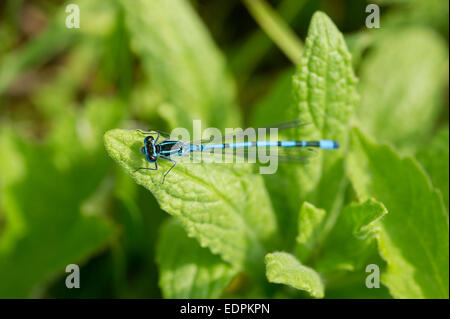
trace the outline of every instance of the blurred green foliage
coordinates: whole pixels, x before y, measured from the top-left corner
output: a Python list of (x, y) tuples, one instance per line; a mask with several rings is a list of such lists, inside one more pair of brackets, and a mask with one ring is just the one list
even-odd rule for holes
[[(448, 122), (448, 1), (391, 0), (375, 1), (381, 8), (381, 29), (366, 29), (366, 1), (294, 0), (265, 1), (177, 0), (78, 0), (82, 22), (79, 29), (66, 28), (65, 1), (7, 1), (0, 2), (0, 297), (127, 298), (311, 298), (448, 298), (449, 127)], [(139, 151), (143, 138), (130, 129), (150, 127), (168, 131), (179, 126), (191, 128), (193, 119), (203, 119), (203, 127), (262, 126), (285, 120), (300, 119), (314, 123), (290, 137), (306, 139), (336, 138), (343, 146), (339, 151), (318, 155), (310, 165), (303, 167), (284, 165), (273, 175), (259, 176), (252, 166), (200, 165), (179, 165), (161, 186), (161, 171), (133, 173), (144, 161)], [(381, 265), (381, 289), (365, 288), (365, 264)], [(81, 289), (67, 289), (64, 285), (68, 263), (81, 265)]]

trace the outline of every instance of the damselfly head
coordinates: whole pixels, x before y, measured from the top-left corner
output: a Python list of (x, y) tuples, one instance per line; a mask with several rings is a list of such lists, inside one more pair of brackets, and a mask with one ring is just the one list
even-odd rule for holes
[(146, 155), (145, 147), (143, 145), (143, 148), (142, 146), (140, 150), (143, 155)]

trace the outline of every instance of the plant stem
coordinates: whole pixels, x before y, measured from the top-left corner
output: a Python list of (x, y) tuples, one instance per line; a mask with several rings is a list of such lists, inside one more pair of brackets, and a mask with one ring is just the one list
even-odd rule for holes
[[(273, 46), (274, 42), (269, 38), (261, 28), (259, 28), (254, 31), (240, 44), (237, 47), (230, 58), (230, 63), (231, 69), (239, 75), (236, 79), (240, 84), (245, 83), (250, 75)], [(306, 2), (305, 0), (283, 0), (275, 9), (286, 23), (290, 24), (303, 8)]]
[(303, 46), (301, 41), (292, 30), (279, 15), (268, 3), (263, 0), (242, 0), (255, 20), (266, 33), (277, 45), (294, 64), (298, 64), (301, 57)]

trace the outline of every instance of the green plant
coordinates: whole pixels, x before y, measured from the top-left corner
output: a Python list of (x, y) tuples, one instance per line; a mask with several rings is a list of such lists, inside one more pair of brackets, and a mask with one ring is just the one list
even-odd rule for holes
[[(47, 16), (47, 27), (36, 35), (24, 34), (16, 20), (24, 13), (22, 2), (10, 2), (0, 6), (7, 14), (0, 21), (0, 297), (67, 297), (264, 298), (449, 298), (449, 169), (448, 96), (444, 93), (448, 86), (448, 2), (391, 1), (381, 19), (382, 29), (366, 30), (355, 6), (346, 7), (344, 22), (330, 10), (318, 12), (324, 1), (281, 0), (273, 11), (266, 1), (199, 1), (171, 0), (102, 1), (78, 0), (83, 19), (80, 30), (66, 29), (64, 8), (55, 4), (31, 7)], [(147, 164), (140, 151), (144, 137), (133, 128), (170, 130), (178, 126), (190, 129), (194, 118), (216, 128), (258, 126), (295, 119), (313, 123), (291, 133), (295, 139), (337, 139), (343, 147), (333, 152), (321, 152), (306, 166), (281, 164), (275, 175), (260, 175), (252, 164), (178, 164), (162, 185), (161, 178), (170, 165), (162, 162), (158, 171), (134, 171)], [(247, 9), (261, 28), (252, 26), (248, 35), (232, 38), (229, 24), (243, 22), (230, 13), (237, 8)], [(65, 289), (65, 266), (75, 263), (81, 265), (81, 289)], [(366, 288), (367, 265), (378, 265), (381, 275), (381, 288)], [(358, 32), (342, 34), (328, 15), (344, 30), (356, 21)]]
[[(268, 199), (279, 200), (276, 190), (266, 190), (262, 178), (248, 169), (209, 164), (178, 167), (164, 185), (160, 184), (162, 169), (157, 172), (134, 171), (146, 164), (139, 151), (142, 144), (142, 135), (134, 131), (112, 130), (105, 134), (105, 142), (109, 153), (138, 183), (151, 191), (163, 209), (180, 220), (189, 236), (198, 239), (190, 244), (165, 243), (159, 255), (159, 261), (164, 278), (161, 282), (165, 297), (184, 297), (204, 295), (207, 290), (217, 285), (217, 281), (205, 276), (202, 284), (196, 283), (196, 273), (186, 274), (184, 261), (167, 266), (165, 251), (169, 249), (181, 253), (195, 249), (198, 244), (205, 248), (203, 253), (208, 256), (212, 253), (223, 258), (201, 258), (204, 271), (211, 272), (218, 267), (231, 270), (222, 272), (219, 277), (223, 286), (238, 272), (249, 273), (256, 284), (264, 280), (260, 270), (265, 253), (268, 282), (283, 283), (308, 292), (315, 297), (324, 297), (326, 285), (332, 286), (350, 274), (363, 274), (365, 266), (379, 254), (388, 264), (382, 280), (393, 296), (401, 298), (448, 298), (448, 218), (440, 195), (434, 191), (423, 171), (413, 159), (402, 160), (388, 147), (378, 146), (357, 130), (352, 131), (352, 142), (348, 148), (346, 143), (350, 126), (349, 121), (357, 102), (356, 81), (343, 37), (324, 13), (316, 13), (311, 22), (304, 52), (294, 79), (295, 102), (287, 113), (315, 124), (300, 138), (334, 138), (344, 145), (342, 152), (324, 155), (316, 159), (311, 166), (285, 168), (268, 181), (275, 188), (284, 186), (280, 179), (285, 179), (290, 186), (283, 201), (291, 204), (275, 210)], [(296, 250), (284, 237), (289, 226), (299, 219), (297, 240), (298, 258), (286, 252), (269, 253), (274, 249)], [(368, 198), (366, 202), (345, 204), (343, 199), (346, 182), (344, 162), (358, 201)], [(192, 283), (189, 292), (178, 293), (172, 289), (186, 281)], [(305, 201), (300, 211), (298, 206), (304, 199), (328, 210), (319, 210)], [(290, 217), (277, 221), (277, 216), (284, 214)], [(168, 230), (164, 228), (161, 236), (166, 239)], [(416, 198), (405, 203), (405, 198)], [(402, 134), (396, 131), (393, 136)]]

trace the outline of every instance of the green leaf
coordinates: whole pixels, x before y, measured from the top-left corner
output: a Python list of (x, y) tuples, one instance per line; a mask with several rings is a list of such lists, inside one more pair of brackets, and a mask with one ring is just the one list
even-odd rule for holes
[[(351, 58), (342, 35), (330, 19), (323, 12), (317, 12), (313, 17), (310, 25), (302, 58), (293, 79), (294, 103), (286, 103), (284, 97), (288, 94), (289, 86), (285, 84), (285, 77), (281, 78), (280, 83), (276, 85), (273, 93), (269, 95), (265, 103), (261, 103), (254, 118), (258, 125), (262, 119), (274, 118), (273, 110), (277, 109), (278, 115), (282, 114), (284, 120), (299, 119), (313, 124), (301, 128), (290, 137), (294, 139), (309, 139), (313, 140), (324, 138), (337, 140), (342, 146), (341, 150), (325, 151), (319, 151), (317, 156), (311, 158), (310, 163), (304, 166), (280, 165), (277, 174), (264, 176), (269, 191), (281, 225), (285, 228), (285, 241), (295, 237), (296, 227), (296, 222), (301, 203), (306, 200), (328, 211), (326, 228), (331, 228), (337, 214), (340, 210), (343, 199), (343, 192), (347, 183), (345, 178), (342, 156), (345, 149), (348, 132), (348, 124), (358, 97), (356, 91), (356, 78), (352, 69)], [(281, 105), (286, 105), (284, 110)]]
[(164, 298), (219, 298), (226, 287), (237, 273), (229, 264), (225, 262), (218, 256), (211, 253), (209, 249), (200, 247), (198, 242), (195, 239), (187, 237), (182, 225), (172, 218), (168, 223), (164, 224), (161, 229), (157, 249), (157, 259), (160, 274), (159, 279), (159, 283), (163, 293)]
[[(83, 146), (75, 132), (76, 118), (68, 114), (61, 121), (65, 128), (65, 144), (70, 144), (71, 152), (65, 152), (56, 139), (49, 138), (44, 145), (34, 146), (29, 141), (19, 137), (10, 130), (3, 130), (0, 136), (0, 146), (9, 156), (0, 158), (0, 173), (2, 177), (1, 194), (1, 208), (5, 215), (6, 224), (0, 240), (0, 297), (19, 298), (29, 297), (38, 285), (62, 272), (68, 264), (80, 264), (89, 256), (105, 246), (114, 234), (115, 230), (112, 224), (100, 215), (102, 191), (96, 192), (104, 186), (99, 184), (105, 175), (108, 168), (107, 161), (101, 155), (99, 144), (94, 151), (88, 137)], [(104, 128), (102, 124), (109, 121), (106, 115), (111, 109), (110, 104), (108, 109), (104, 109), (102, 119), (95, 122), (99, 129)], [(82, 124), (88, 128), (94, 123), (87, 121)], [(95, 113), (99, 113), (102, 108), (97, 105)], [(100, 199), (100, 205), (95, 204)]]
[(175, 106), (178, 126), (191, 128), (193, 119), (201, 119), (205, 122), (205, 126), (211, 125), (218, 128), (228, 127), (237, 123), (238, 115), (234, 99), (235, 98), (234, 85), (230, 78), (226, 67), (224, 58), (214, 43), (201, 21), (188, 2), (183, 0), (139, 0), (135, 1), (121, 1), (126, 13), (126, 20), (131, 36), (133, 47), (142, 60), (144, 69), (153, 84), (169, 103)]
[(324, 294), (324, 285), (319, 274), (312, 269), (303, 265), (291, 254), (283, 252), (275, 252), (266, 255), (265, 259), (266, 267), (266, 275), (269, 282), (285, 284), (293, 287), (297, 289), (306, 291), (312, 296), (318, 298), (323, 298)]
[(102, 148), (101, 137), (105, 129), (118, 125), (122, 118), (123, 105), (112, 99), (89, 99), (81, 113), (69, 108), (53, 121), (53, 129), (40, 144), (34, 145), (29, 139), (18, 136), (12, 129), (6, 128), (0, 132), (0, 148), (9, 154), (0, 158), (0, 175), (2, 179), (0, 194), (1, 209), (5, 215), (5, 226), (0, 239), (0, 296), (11, 298), (23, 298), (35, 295), (39, 285), (64, 272), (65, 267), (70, 263), (81, 264), (88, 257), (104, 247), (115, 234), (115, 226), (103, 216), (105, 204), (112, 188), (111, 181), (104, 178), (110, 166)]
[[(351, 56), (346, 46), (343, 36), (327, 15), (321, 12), (316, 12), (313, 17), (309, 29), (304, 52), (293, 82), (296, 103), (291, 110), (292, 117), (308, 122), (313, 124), (301, 128), (294, 138), (311, 139), (333, 139), (340, 143), (342, 149), (336, 150), (319, 152), (318, 156), (313, 158), (310, 164), (293, 170), (286, 174), (289, 178), (294, 180), (292, 188), (300, 190), (300, 196), (329, 212), (326, 222), (331, 225), (340, 209), (345, 183), (342, 156), (346, 148), (348, 136), (348, 125), (358, 98), (356, 87), (357, 80), (352, 69)], [(298, 208), (294, 211), (298, 213)]]
[(361, 132), (355, 129), (352, 133), (351, 151), (347, 164), (347, 169), (354, 187), (361, 199), (372, 197), (384, 203), (389, 212), (382, 221), (377, 239), (380, 252), (387, 263), (387, 270), (382, 279), (394, 297), (401, 298), (449, 298), (449, 225), (442, 199), (439, 194), (432, 186), (427, 176), (415, 160), (409, 157), (401, 158), (388, 146), (378, 146)]
[(331, 230), (321, 248), (322, 253), (316, 263), (314, 263), (315, 268), (323, 272), (327, 271), (344, 270), (352, 271), (363, 268), (366, 264), (367, 259), (376, 251), (375, 235), (379, 225), (379, 221), (387, 212), (386, 208), (379, 202), (373, 199), (369, 199), (362, 203), (353, 203), (348, 205), (340, 214), (333, 229)]
[(449, 209), (449, 127), (447, 126), (441, 129), (432, 140), (421, 148), (417, 155), (417, 158), (430, 176), (434, 186), (440, 190), (448, 213)]
[(224, 260), (239, 268), (244, 265), (258, 268), (266, 251), (265, 244), (273, 245), (277, 227), (272, 209), (260, 175), (252, 174), (250, 165), (235, 166), (224, 164), (179, 163), (166, 178), (165, 183), (161, 184), (163, 174), (170, 168), (171, 164), (164, 161), (159, 161), (157, 171), (136, 170), (137, 168), (149, 166), (140, 152), (143, 142), (143, 136), (135, 131), (115, 129), (107, 132), (105, 136), (105, 145), (110, 156), (122, 166), (128, 174), (132, 176), (136, 182), (151, 191), (156, 198), (163, 210), (180, 219), (189, 236), (197, 238), (201, 245), (209, 247), (213, 253), (221, 255)]
[(361, 96), (361, 104), (357, 111), (359, 120), (364, 130), (379, 141), (392, 143), (401, 150), (410, 151), (422, 146), (434, 124), (441, 105), (440, 98), (443, 92), (443, 80), (448, 68), (448, 53), (445, 43), (434, 33), (422, 28), (410, 28), (387, 33), (379, 40), (361, 64), (361, 84), (360, 88)]
[(325, 210), (319, 209), (307, 202), (304, 202), (302, 206), (299, 214), (298, 223), (297, 248), (297, 253), (300, 260), (303, 261), (307, 260), (307, 258), (313, 254), (316, 249), (321, 237), (320, 233), (323, 228), (323, 222), (326, 214)]
[(316, 12), (313, 17), (309, 29), (304, 54), (298, 67), (297, 73), (294, 77), (294, 91), (297, 103), (294, 110), (295, 116), (307, 122), (311, 121), (314, 125), (305, 128), (305, 136), (316, 139), (320, 138), (335, 139), (344, 145), (347, 138), (348, 124), (358, 98), (356, 91), (356, 84), (357, 80), (352, 69), (351, 58), (342, 35), (327, 15), (321, 12)]

